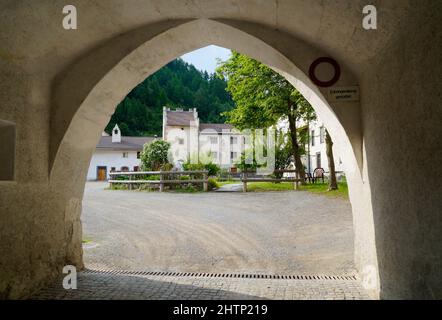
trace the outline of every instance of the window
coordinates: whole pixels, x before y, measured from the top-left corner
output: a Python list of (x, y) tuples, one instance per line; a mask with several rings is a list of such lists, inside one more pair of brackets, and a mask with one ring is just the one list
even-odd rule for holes
[(109, 171), (114, 172), (116, 171), (116, 168), (115, 167), (111, 167), (111, 170)]
[(237, 152), (231, 152), (230, 156), (231, 160), (233, 160), (237, 158)]
[(237, 144), (238, 142), (238, 138), (236, 137), (230, 137), (230, 144)]
[(128, 158), (128, 152), (123, 152), (123, 156), (122, 154), (123, 158)]
[(314, 146), (315, 144), (315, 132), (313, 129), (311, 132), (311, 146)]
[(210, 143), (213, 144), (217, 144), (218, 142), (218, 137), (210, 137), (209, 140), (210, 138)]
[(325, 128), (322, 126), (320, 129), (320, 142), (322, 145), (325, 141)]
[(321, 164), (321, 153), (319, 152), (317, 153), (316, 154), (316, 168), (320, 168), (322, 167)]
[(137, 159), (140, 159), (141, 155), (141, 153), (139, 150), (137, 153)]
[(121, 171), (124, 172), (130, 171), (129, 170), (129, 168), (125, 166), (123, 166), (122, 168), (121, 166)]
[(119, 134), (118, 133), (118, 129), (115, 129), (114, 132), (115, 135)]
[(139, 166), (134, 166), (133, 169), (134, 173), (135, 172), (139, 171)]
[(217, 161), (218, 159), (218, 153), (216, 152), (211, 152), (212, 159), (213, 161)]
[(184, 143), (184, 139), (182, 138), (178, 138), (178, 143), (181, 145), (185, 144)]

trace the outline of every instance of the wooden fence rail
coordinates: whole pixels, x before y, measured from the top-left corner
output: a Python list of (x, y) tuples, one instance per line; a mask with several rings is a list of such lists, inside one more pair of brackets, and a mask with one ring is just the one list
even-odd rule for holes
[[(108, 181), (111, 188), (115, 184), (127, 184), (129, 189), (132, 190), (134, 185), (146, 184), (153, 185), (159, 185), (160, 192), (164, 192), (164, 186), (168, 184), (178, 184), (199, 183), (203, 183), (203, 191), (208, 191), (208, 171), (204, 170), (197, 171), (146, 171), (110, 172), (109, 175), (112, 178)], [(138, 179), (132, 179), (132, 177), (141, 176), (148, 176), (151, 175), (160, 175), (160, 180)], [(202, 178), (196, 178), (183, 180), (181, 179), (170, 179), (170, 176), (191, 176), (202, 175)], [(117, 178), (123, 176), (129, 176), (129, 180), (118, 180)], [(167, 176), (166, 178), (163, 176)]]

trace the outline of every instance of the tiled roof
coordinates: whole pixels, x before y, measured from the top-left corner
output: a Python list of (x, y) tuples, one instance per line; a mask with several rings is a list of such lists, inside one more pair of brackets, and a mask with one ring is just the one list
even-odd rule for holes
[(118, 150), (137, 151), (141, 151), (143, 148), (143, 144), (154, 141), (157, 138), (153, 137), (135, 137), (121, 136), (121, 143), (112, 143), (112, 136), (102, 136), (96, 148), (99, 149)]
[(167, 111), (166, 116), (166, 124), (169, 126), (190, 126), (190, 122), (195, 121), (193, 111)]
[(207, 129), (215, 130), (217, 132), (222, 133), (223, 130), (232, 130), (234, 127), (232, 125), (228, 124), (224, 124), (208, 123), (201, 123), (199, 129), (200, 127), (200, 131)]

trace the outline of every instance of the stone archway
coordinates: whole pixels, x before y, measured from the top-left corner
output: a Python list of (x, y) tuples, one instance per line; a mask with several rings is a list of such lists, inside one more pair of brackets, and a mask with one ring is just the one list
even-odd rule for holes
[[(434, 159), (441, 159), (440, 123), (442, 114), (440, 106), (441, 72), (440, 56), (442, 7), (440, 1), (423, 1), (418, 7), (413, 0), (377, 1), (376, 6), (379, 17), (377, 30), (365, 30), (361, 23), (366, 0), (321, 1), (287, 0), (262, 1), (220, 0), (189, 1), (151, 0), (127, 1), (73, 1), (80, 16), (78, 30), (65, 30), (62, 26), (64, 0), (43, 0), (36, 2), (2, 1), (0, 5), (0, 31), (3, 45), (0, 51), (0, 117), (15, 134), (5, 138), (10, 146), (15, 146), (15, 157), (6, 160), (14, 170), (8, 170), (7, 180), (0, 180), (0, 271), (0, 297), (25, 297), (55, 277), (66, 263), (81, 263), (81, 229), (80, 220), (84, 165), (98, 136), (98, 130), (112, 111), (101, 109), (99, 105), (85, 113), (76, 111), (103, 88), (99, 86), (113, 69), (131, 68), (124, 60), (139, 47), (163, 36), (173, 48), (186, 45), (170, 34), (194, 19), (213, 19), (230, 28), (227, 34), (209, 26), (215, 43), (223, 44), (217, 33), (232, 41), (242, 33), (259, 40), (254, 56), (266, 55), (273, 67), (279, 67), (271, 60), (280, 54), (305, 73), (305, 66), (300, 58), (307, 47), (322, 54), (327, 53), (351, 70), (356, 76), (361, 90), (360, 108), (330, 104), (331, 114), (344, 138), (359, 171), (350, 184), (355, 230), (356, 263), (363, 274), (368, 274), (379, 265), (380, 298), (440, 298), (442, 294), (442, 236), (440, 167), (434, 165)], [(108, 94), (124, 96), (124, 89), (116, 82)], [(160, 68), (151, 62), (145, 61), (143, 70)], [(76, 145), (75, 132), (88, 140)], [(152, 50), (152, 57), (160, 58), (160, 47)], [(204, 30), (190, 29), (197, 32), (193, 37), (204, 36)], [(197, 39), (194, 47), (203, 46), (203, 39)], [(283, 72), (287, 67), (282, 62), (278, 69)]]
[[(355, 253), (356, 265), (371, 287), (372, 295), (378, 295), (379, 286), (370, 190), (362, 153), (362, 132), (360, 122), (360, 108), (358, 102), (329, 103), (323, 92), (311, 82), (307, 76), (309, 65), (317, 58), (328, 54), (278, 30), (270, 29), (261, 25), (238, 21), (201, 19), (197, 20), (173, 20), (154, 24), (131, 31), (105, 43), (86, 54), (60, 74), (55, 81), (51, 114), (51, 144), (50, 187), (64, 199), (64, 203), (75, 204), (63, 208), (67, 232), (67, 260), (78, 265), (82, 265), (81, 248), (81, 231), (79, 202), (81, 202), (88, 163), (101, 133), (117, 105), (133, 87), (177, 56), (210, 44), (214, 44), (239, 51), (268, 65), (286, 77), (310, 102), (327, 127), (341, 153), (346, 159), (346, 172), (350, 189), (355, 235)], [(358, 80), (341, 61), (342, 75), (337, 86), (358, 85)], [(66, 182), (66, 174), (74, 178)]]

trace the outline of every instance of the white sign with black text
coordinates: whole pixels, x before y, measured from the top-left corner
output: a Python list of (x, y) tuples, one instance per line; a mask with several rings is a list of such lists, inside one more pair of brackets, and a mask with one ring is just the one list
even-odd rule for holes
[(359, 101), (359, 87), (357, 86), (349, 86), (347, 87), (335, 87), (329, 88), (327, 93), (328, 95), (329, 101), (335, 102), (346, 101)]

